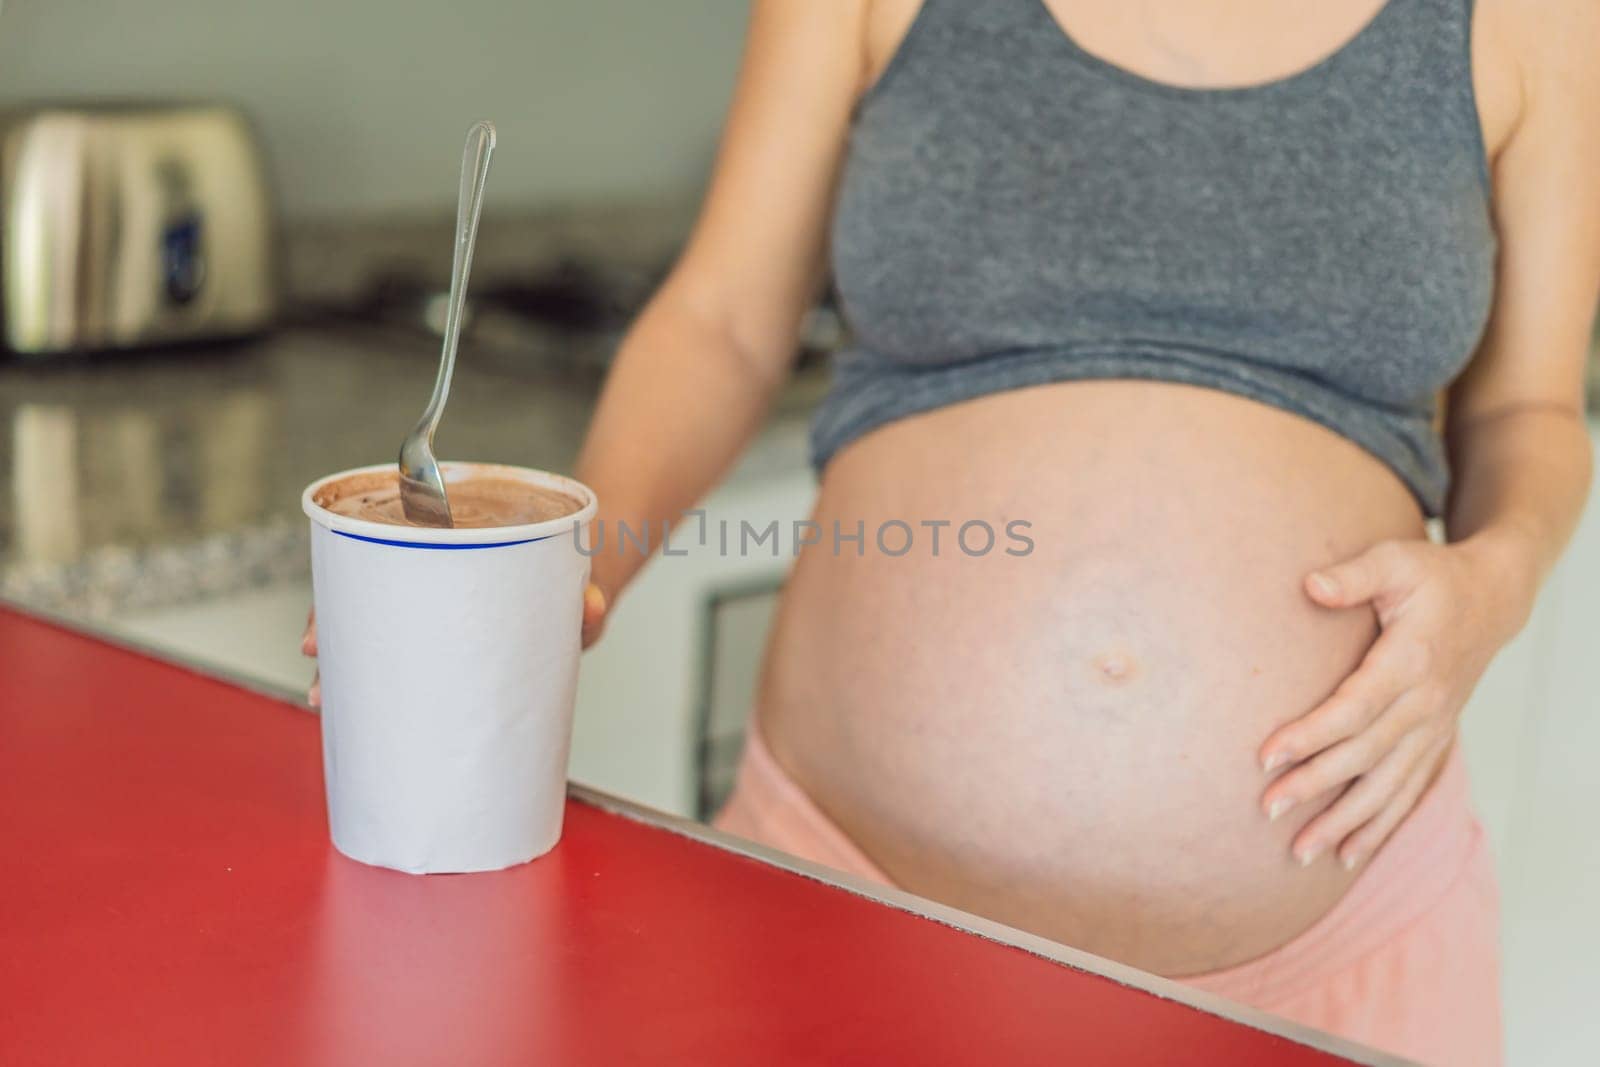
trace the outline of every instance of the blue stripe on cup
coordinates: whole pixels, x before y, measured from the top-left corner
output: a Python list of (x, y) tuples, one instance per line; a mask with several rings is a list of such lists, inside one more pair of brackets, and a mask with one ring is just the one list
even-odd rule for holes
[(337, 530), (330, 530), (339, 536), (363, 542), (393, 547), (435, 550), (463, 550), (486, 549), (515, 546), (547, 540), (560, 535), (554, 534), (533, 538), (509, 541), (485, 543), (462, 543), (458, 544), (417, 542), (370, 537)]

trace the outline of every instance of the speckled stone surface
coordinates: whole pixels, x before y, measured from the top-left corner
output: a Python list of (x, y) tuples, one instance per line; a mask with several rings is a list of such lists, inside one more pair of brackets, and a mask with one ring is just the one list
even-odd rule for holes
[[(89, 622), (129, 611), (189, 602), (302, 577), (308, 572), (306, 523), (298, 501), (303, 488), (322, 474), (390, 460), (427, 399), (438, 359), (435, 344), (423, 335), (363, 328), (292, 328), (254, 342), (38, 365), (0, 364), (0, 597)], [(464, 345), (437, 448), (441, 457), (504, 462), (570, 472), (600, 384), (595, 374), (552, 370), (548, 352)], [(775, 464), (789, 470), (805, 465), (803, 422), (822, 385), (819, 374), (797, 378), (738, 476), (757, 477)], [(551, 345), (606, 342), (552, 337)]]

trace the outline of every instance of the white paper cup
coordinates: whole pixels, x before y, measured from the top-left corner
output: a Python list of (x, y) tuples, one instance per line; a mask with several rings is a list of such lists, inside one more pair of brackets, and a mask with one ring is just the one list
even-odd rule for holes
[(420, 874), (501, 869), (540, 856), (557, 844), (561, 831), (588, 559), (580, 549), (596, 508), (594, 493), (576, 481), (545, 472), (488, 464), (442, 463), (446, 484), (476, 475), (515, 479), (566, 493), (583, 504), (574, 515), (531, 525), (475, 529), (418, 528), (369, 522), (334, 514), (313, 501), (319, 489), (344, 477), (395, 469), (387, 465), (342, 472), (314, 482), (302, 495), (302, 508), (309, 517), (321, 684), (324, 763), (331, 835), (337, 850), (358, 861)]

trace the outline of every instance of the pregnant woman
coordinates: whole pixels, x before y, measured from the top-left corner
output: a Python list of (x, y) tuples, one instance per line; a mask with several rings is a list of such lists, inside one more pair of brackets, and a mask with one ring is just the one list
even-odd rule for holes
[[(1406, 1055), (1453, 1065), (1498, 1061), (1496, 891), (1456, 745), (1458, 712), (1492, 655), (1517, 631), (1580, 511), (1591, 465), (1581, 403), (1584, 356), (1600, 269), (1600, 8), (1587, 0), (760, 0), (712, 188), (689, 247), (620, 350), (577, 474), (598, 492), (605, 524), (673, 521), (709, 489), (750, 441), (786, 376), (803, 314), (831, 274), (854, 337), (813, 427), (821, 540), (803, 551), (785, 590), (737, 787), (719, 823), (735, 833)], [(587, 639), (643, 560), (609, 551), (595, 557)], [(1032, 551), (962, 552), (955, 531), (971, 520), (1024, 531)], [(916, 534), (902, 556), (880, 550), (872, 532), (898, 519)], [(1430, 541), (1423, 523), (1437, 515), (1449, 536)]]

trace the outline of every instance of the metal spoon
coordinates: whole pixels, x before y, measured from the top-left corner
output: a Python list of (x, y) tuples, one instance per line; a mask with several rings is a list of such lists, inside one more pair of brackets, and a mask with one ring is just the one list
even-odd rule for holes
[(442, 527), (453, 526), (444, 483), (431, 445), (448, 396), (460, 334), (465, 293), (479, 222), (485, 184), (495, 140), (495, 129), (491, 123), (479, 122), (470, 129), (465, 146), (459, 194), (451, 283), (440, 366), (430, 401), (417, 424), (403, 441), (398, 458), (400, 496), (404, 515), (409, 522), (419, 525)]

